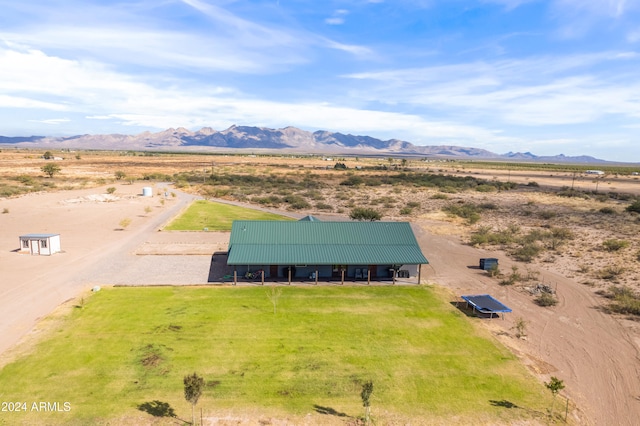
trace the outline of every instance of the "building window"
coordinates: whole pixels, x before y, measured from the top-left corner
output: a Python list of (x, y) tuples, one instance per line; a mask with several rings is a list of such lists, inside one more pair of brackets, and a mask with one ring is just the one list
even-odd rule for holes
[(40, 244), (41, 248), (47, 248), (47, 240), (45, 239), (41, 240), (40, 239)]
[(27, 248), (29, 248), (29, 240), (25, 239), (23, 239), (22, 242), (22, 247), (26, 249)]

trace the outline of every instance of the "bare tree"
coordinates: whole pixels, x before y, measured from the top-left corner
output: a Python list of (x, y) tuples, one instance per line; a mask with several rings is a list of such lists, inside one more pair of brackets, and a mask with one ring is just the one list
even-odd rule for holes
[(276, 314), (277, 305), (280, 297), (282, 293), (282, 287), (281, 287), (274, 285), (270, 285), (268, 289), (266, 289), (266, 293), (268, 298), (271, 302), (273, 306), (273, 313)]

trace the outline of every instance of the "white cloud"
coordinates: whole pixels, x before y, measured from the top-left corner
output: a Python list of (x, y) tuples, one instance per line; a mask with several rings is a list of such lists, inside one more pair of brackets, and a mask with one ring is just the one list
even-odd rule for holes
[(60, 118), (62, 119), (54, 119), (34, 120), (30, 120), (28, 121), (33, 122), (40, 123), (50, 125), (58, 125), (64, 123), (70, 122), (72, 120), (64, 118)]

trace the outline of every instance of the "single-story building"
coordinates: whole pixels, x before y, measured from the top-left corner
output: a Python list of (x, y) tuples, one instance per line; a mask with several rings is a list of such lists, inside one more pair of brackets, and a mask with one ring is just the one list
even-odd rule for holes
[(51, 255), (61, 251), (60, 236), (59, 234), (46, 234), (28, 234), (19, 236), (20, 244), (19, 252), (25, 253), (29, 253), (33, 255)]
[(406, 222), (325, 222), (306, 218), (300, 221), (259, 221), (237, 220), (233, 222), (228, 251), (227, 265), (232, 266), (234, 270), (233, 279), (235, 283), (239, 277), (273, 281), (343, 281), (347, 280), (376, 281), (395, 281), (399, 277), (408, 278), (415, 274), (420, 283), (421, 264), (429, 264), (418, 244), (410, 224)]

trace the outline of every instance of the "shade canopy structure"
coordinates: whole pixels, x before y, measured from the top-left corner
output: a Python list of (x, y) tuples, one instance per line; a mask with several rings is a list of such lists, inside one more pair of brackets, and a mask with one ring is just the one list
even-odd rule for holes
[(233, 221), (229, 246), (228, 265), (311, 265), (393, 264), (410, 264), (415, 265), (425, 264), (429, 262), (422, 253), (409, 223), (405, 222), (337, 222), (303, 221), (294, 222), (284, 221)]
[(513, 311), (498, 300), (487, 294), (480, 295), (465, 295), (460, 297), (467, 302), (467, 305), (471, 305), (473, 309), (478, 311), (478, 312), (490, 314), (493, 316), (493, 314), (508, 313)]
[(239, 220), (233, 221), (226, 264), (233, 268), (234, 284), (238, 275), (251, 279), (257, 273), (261, 280), (297, 282), (339, 281), (344, 284), (345, 280), (360, 281), (391, 281), (395, 284), (397, 278), (409, 278), (415, 273), (419, 284), (421, 265), (428, 263), (418, 244), (410, 224), (406, 222), (320, 221), (315, 218), (308, 217), (299, 221), (251, 221)]

